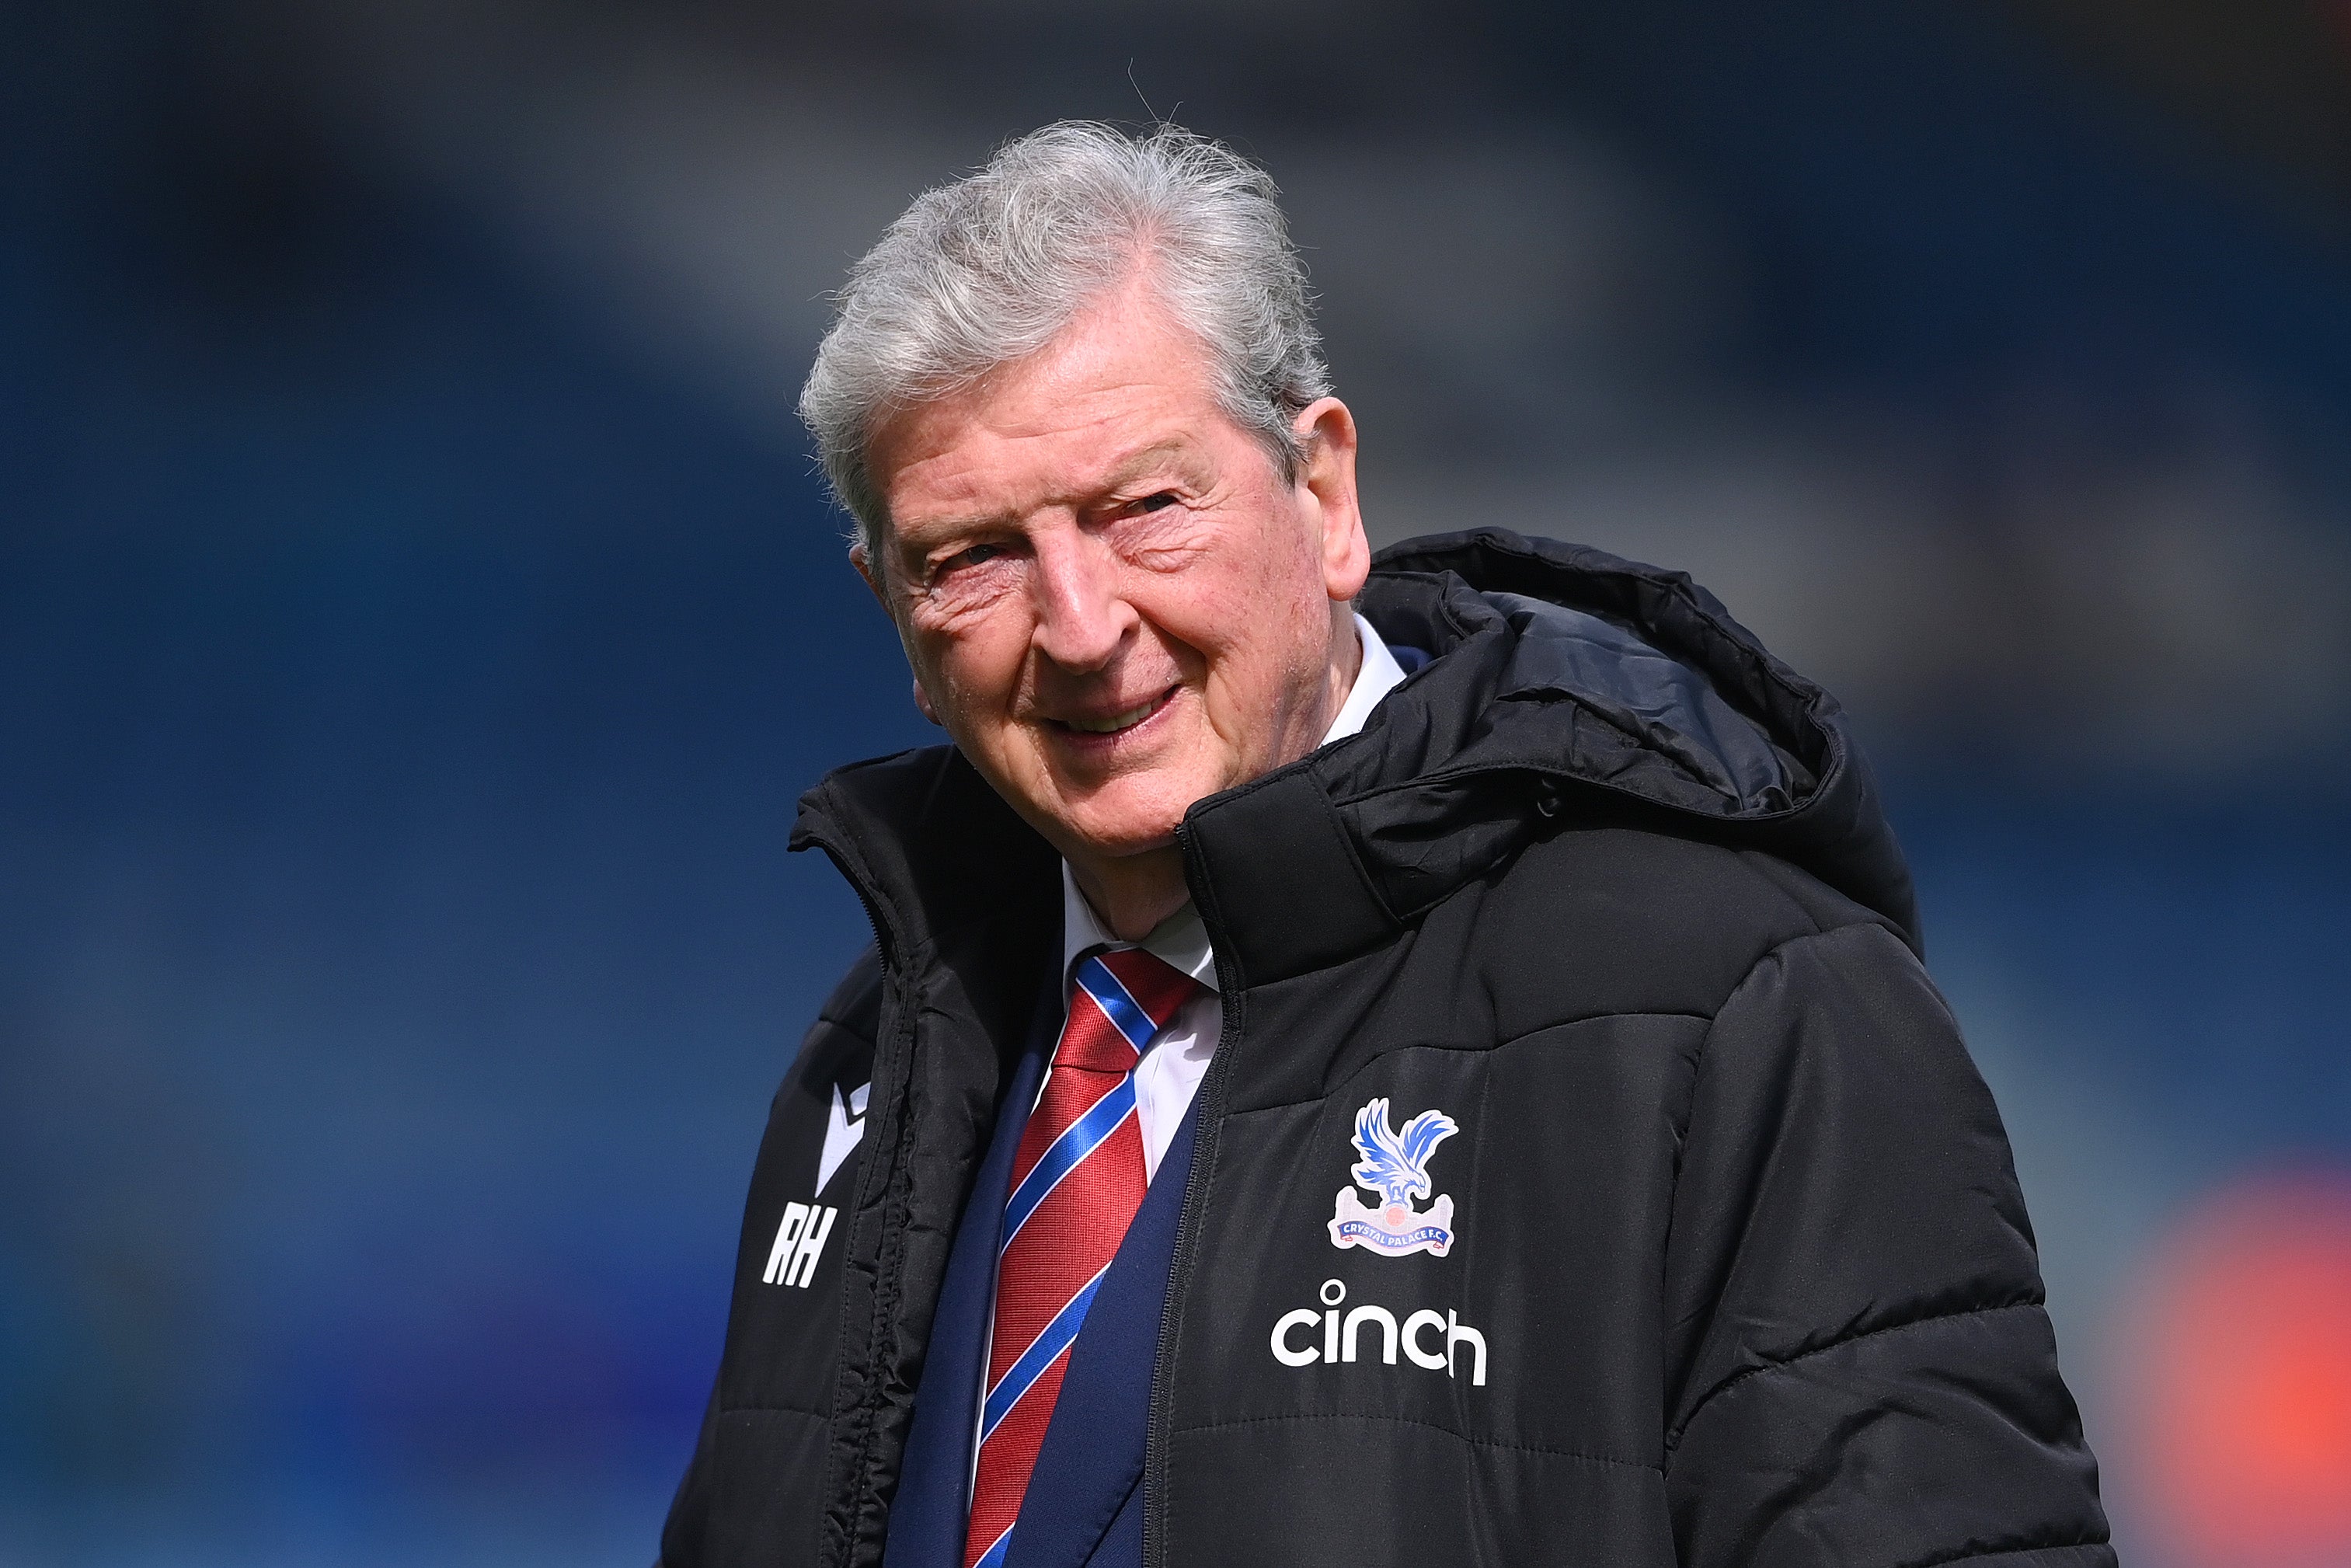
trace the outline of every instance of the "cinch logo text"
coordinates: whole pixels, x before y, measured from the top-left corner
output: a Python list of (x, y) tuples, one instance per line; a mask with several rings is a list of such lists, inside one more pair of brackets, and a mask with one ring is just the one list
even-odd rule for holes
[[(1381, 1360), (1396, 1365), (1399, 1349), (1416, 1366), (1458, 1376), (1458, 1351), (1465, 1347), (1470, 1351), (1468, 1372), (1473, 1386), (1483, 1386), (1487, 1379), (1487, 1346), (1481, 1333), (1459, 1322), (1456, 1312), (1416, 1311), (1400, 1322), (1386, 1307), (1364, 1303), (1341, 1313), (1346, 1288), (1341, 1281), (1330, 1280), (1319, 1291), (1324, 1310), (1301, 1309), (1285, 1313), (1274, 1324), (1270, 1340), (1272, 1355), (1285, 1366), (1301, 1367), (1318, 1363), (1353, 1363), (1358, 1359), (1361, 1333), (1367, 1325), (1378, 1329)], [(1312, 1333), (1320, 1326), (1319, 1343)]]

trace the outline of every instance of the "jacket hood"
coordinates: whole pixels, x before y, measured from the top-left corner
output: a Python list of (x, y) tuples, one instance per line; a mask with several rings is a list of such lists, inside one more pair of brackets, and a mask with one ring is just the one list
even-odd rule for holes
[[(1364, 951), (1463, 885), (1500, 869), (1533, 838), (1569, 826), (1612, 821), (1776, 855), (1876, 913), (1919, 947), (1911, 882), (1870, 775), (1834, 698), (1780, 663), (1686, 574), (1632, 563), (1587, 548), (1484, 528), (1409, 540), (1380, 553), (1357, 607), (1388, 643), (1432, 656), (1379, 705), (1361, 734), (1192, 807), (1179, 833), (1195, 896), (1217, 937), (1219, 975), (1245, 985), (1278, 979)], [(804, 797), (793, 847), (822, 842), (858, 885), (887, 946), (921, 946), (945, 930), (1000, 924), (1017, 904), (1047, 921), (1059, 906), (1055, 855), (948, 746), (842, 768)]]
[(1368, 904), (1312, 947), (1275, 961), (1279, 972), (1336, 957), (1509, 861), (1533, 835), (1605, 817), (1777, 855), (1886, 918), (1919, 947), (1912, 883), (1869, 772), (1834, 697), (1780, 662), (1685, 574), (1632, 563), (1588, 548), (1482, 528), (1410, 540), (1379, 553), (1357, 607), (1391, 645), (1420, 648), (1433, 658), (1378, 706), (1363, 732), (1252, 784), (1198, 803), (1186, 822), (1196, 892), (1214, 883), (1228, 917), (1251, 925), (1247, 908), (1295, 906), (1270, 880), (1295, 888), (1306, 871), (1287, 853), (1270, 865), (1246, 849), (1270, 811), (1329, 824), (1328, 844), (1299, 847), (1326, 886), (1343, 886), (1343, 849)]

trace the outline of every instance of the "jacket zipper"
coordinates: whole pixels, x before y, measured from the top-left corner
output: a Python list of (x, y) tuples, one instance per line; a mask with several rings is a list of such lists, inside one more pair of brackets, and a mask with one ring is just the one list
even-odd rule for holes
[[(889, 1092), (893, 1101), (902, 1094), (904, 1079), (911, 1075), (914, 1041), (911, 1025), (900, 1030), (893, 1015), (904, 1010), (895, 990), (899, 967), (891, 930), (881, 913), (877, 899), (843, 850), (828, 833), (811, 832), (808, 840), (820, 849), (857, 895), (873, 936), (883, 983), (876, 1032), (875, 1099), (869, 1103), (869, 1114), (878, 1116), (874, 1133), (879, 1134), (878, 1113), (883, 1109), (882, 1071), (885, 1044), (900, 1032), (906, 1036), (893, 1058)], [(872, 1414), (868, 1398), (863, 1427), (847, 1473), (847, 1496), (841, 1500), (848, 1521), (837, 1563), (844, 1566), (855, 1559), (870, 1453)], [(878, 1313), (871, 1326), (863, 1375), (869, 1390), (879, 1384), (876, 1373), (882, 1350), (883, 1326)], [(885, 1182), (896, 1179), (895, 1160), (881, 1174)], [(877, 1136), (872, 1155), (887, 1158), (883, 1142)]]
[[(1187, 1289), (1199, 1211), (1214, 1160), (1224, 1092), (1242, 1030), (1241, 992), (1220, 999), (1221, 1028), (1211, 1061), (1195, 1096), (1193, 1152), (1179, 1214), (1155, 1360), (1147, 1421), (1145, 1459), (1140, 1484), (1144, 1488), (1143, 1568), (1163, 1568), (1167, 1553), (1164, 1479), (1172, 1416), (1172, 1370), (1178, 1306)], [(1211, 910), (1192, 890), (1214, 951), (1232, 951)], [(1195, 863), (1189, 821), (1178, 824), (1176, 836), (1187, 867)]]

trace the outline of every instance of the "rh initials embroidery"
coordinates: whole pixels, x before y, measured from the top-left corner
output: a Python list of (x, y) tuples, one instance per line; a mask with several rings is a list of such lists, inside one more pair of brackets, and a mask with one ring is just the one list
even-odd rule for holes
[(787, 1204), (763, 1275), (763, 1283), (809, 1287), (838, 1213), (837, 1208), (794, 1202)]

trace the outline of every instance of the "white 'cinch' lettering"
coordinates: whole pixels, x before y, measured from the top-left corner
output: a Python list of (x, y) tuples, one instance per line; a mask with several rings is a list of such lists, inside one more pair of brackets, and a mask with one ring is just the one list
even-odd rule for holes
[(1460, 1322), (1457, 1311), (1416, 1310), (1401, 1321), (1385, 1306), (1366, 1302), (1341, 1311), (1347, 1291), (1343, 1281), (1326, 1281), (1320, 1292), (1323, 1309), (1300, 1308), (1282, 1313), (1272, 1325), (1268, 1343), (1276, 1361), (1287, 1367), (1356, 1363), (1363, 1356), (1362, 1333), (1366, 1324), (1377, 1328), (1380, 1360), (1384, 1364), (1396, 1365), (1399, 1351), (1417, 1368), (1468, 1379), (1472, 1386), (1484, 1387), (1488, 1374), (1488, 1344), (1481, 1332)]

